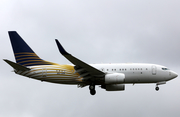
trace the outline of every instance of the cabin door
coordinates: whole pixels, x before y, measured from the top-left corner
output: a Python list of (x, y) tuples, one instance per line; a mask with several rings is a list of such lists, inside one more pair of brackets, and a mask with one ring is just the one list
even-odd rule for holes
[(153, 65), (152, 68), (152, 75), (156, 75), (157, 70), (156, 66)]

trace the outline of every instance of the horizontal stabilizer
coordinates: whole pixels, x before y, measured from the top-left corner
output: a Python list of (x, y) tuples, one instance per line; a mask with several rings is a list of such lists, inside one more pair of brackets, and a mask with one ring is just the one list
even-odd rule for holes
[(6, 59), (3, 60), (6, 62), (16, 70), (26, 71), (31, 69), (29, 68), (28, 68), (17, 63), (15, 63)]

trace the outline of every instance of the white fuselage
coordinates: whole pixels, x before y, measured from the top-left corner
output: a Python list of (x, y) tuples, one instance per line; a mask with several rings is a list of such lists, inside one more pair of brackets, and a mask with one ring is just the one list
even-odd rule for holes
[(155, 83), (159, 82), (166, 81), (170, 80), (176, 77), (177, 75), (176, 73), (166, 68), (166, 67), (154, 64), (150, 64), (132, 63), (125, 63), (123, 64), (102, 64), (92, 65), (95, 67), (99, 69), (104, 72), (109, 73), (121, 73), (125, 74), (125, 78), (124, 83)]
[[(133, 83), (154, 83), (165, 82), (174, 78), (178, 75), (174, 72), (166, 68), (166, 67), (154, 64), (150, 64), (132, 63), (123, 63), (121, 64), (89, 64), (92, 66), (101, 71), (102, 71), (107, 74), (117, 73), (121, 73), (125, 75), (124, 84)], [(83, 81), (83, 77), (82, 77), (77, 73), (75, 72), (74, 67), (73, 65), (42, 65), (40, 66), (36, 66), (30, 67), (31, 69), (30, 71), (26, 71), (24, 72), (20, 71), (16, 71), (16, 73), (21, 75), (36, 79), (38, 80), (50, 82), (64, 84), (81, 84)]]

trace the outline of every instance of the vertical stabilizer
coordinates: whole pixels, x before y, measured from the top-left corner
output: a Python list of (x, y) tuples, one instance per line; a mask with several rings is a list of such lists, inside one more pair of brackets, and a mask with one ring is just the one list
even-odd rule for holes
[(15, 58), (17, 63), (24, 66), (28, 66), (41, 65), (50, 65), (55, 64), (50, 62), (45, 61), (38, 57), (35, 53), (28, 45), (19, 35), (16, 31), (9, 31), (9, 33), (8, 31), (11, 42), (14, 53)]

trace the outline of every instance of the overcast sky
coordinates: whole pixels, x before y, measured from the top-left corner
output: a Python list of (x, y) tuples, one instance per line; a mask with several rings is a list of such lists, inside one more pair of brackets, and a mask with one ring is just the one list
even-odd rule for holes
[(111, 116), (134, 117), (180, 117), (180, 79), (176, 78), (164, 85), (161, 85), (159, 92), (155, 91), (155, 84), (144, 84), (126, 85), (126, 90), (117, 92), (107, 92), (99, 87), (97, 87), (97, 94), (94, 96), (90, 96), (88, 87), (82, 88), (77, 88), (77, 86), (65, 85), (42, 82), (14, 74), (11, 67), (2, 60), (4, 58), (15, 61), (7, 31), (16, 30), (21, 36), (42, 59), (62, 64), (71, 64), (59, 53), (54, 39), (58, 39), (68, 52), (87, 63), (125, 63), (129, 62), (140, 63), (153, 63), (163, 65), (168, 67), (180, 75), (180, 22), (180, 1), (176, 0), (89, 0), (53, 0), (49, 1), (45, 0), (1, 0), (0, 3), (0, 54), (0, 68), (1, 72), (0, 81), (0, 117), (55, 117), (59, 116), (64, 117), (107, 117)]

